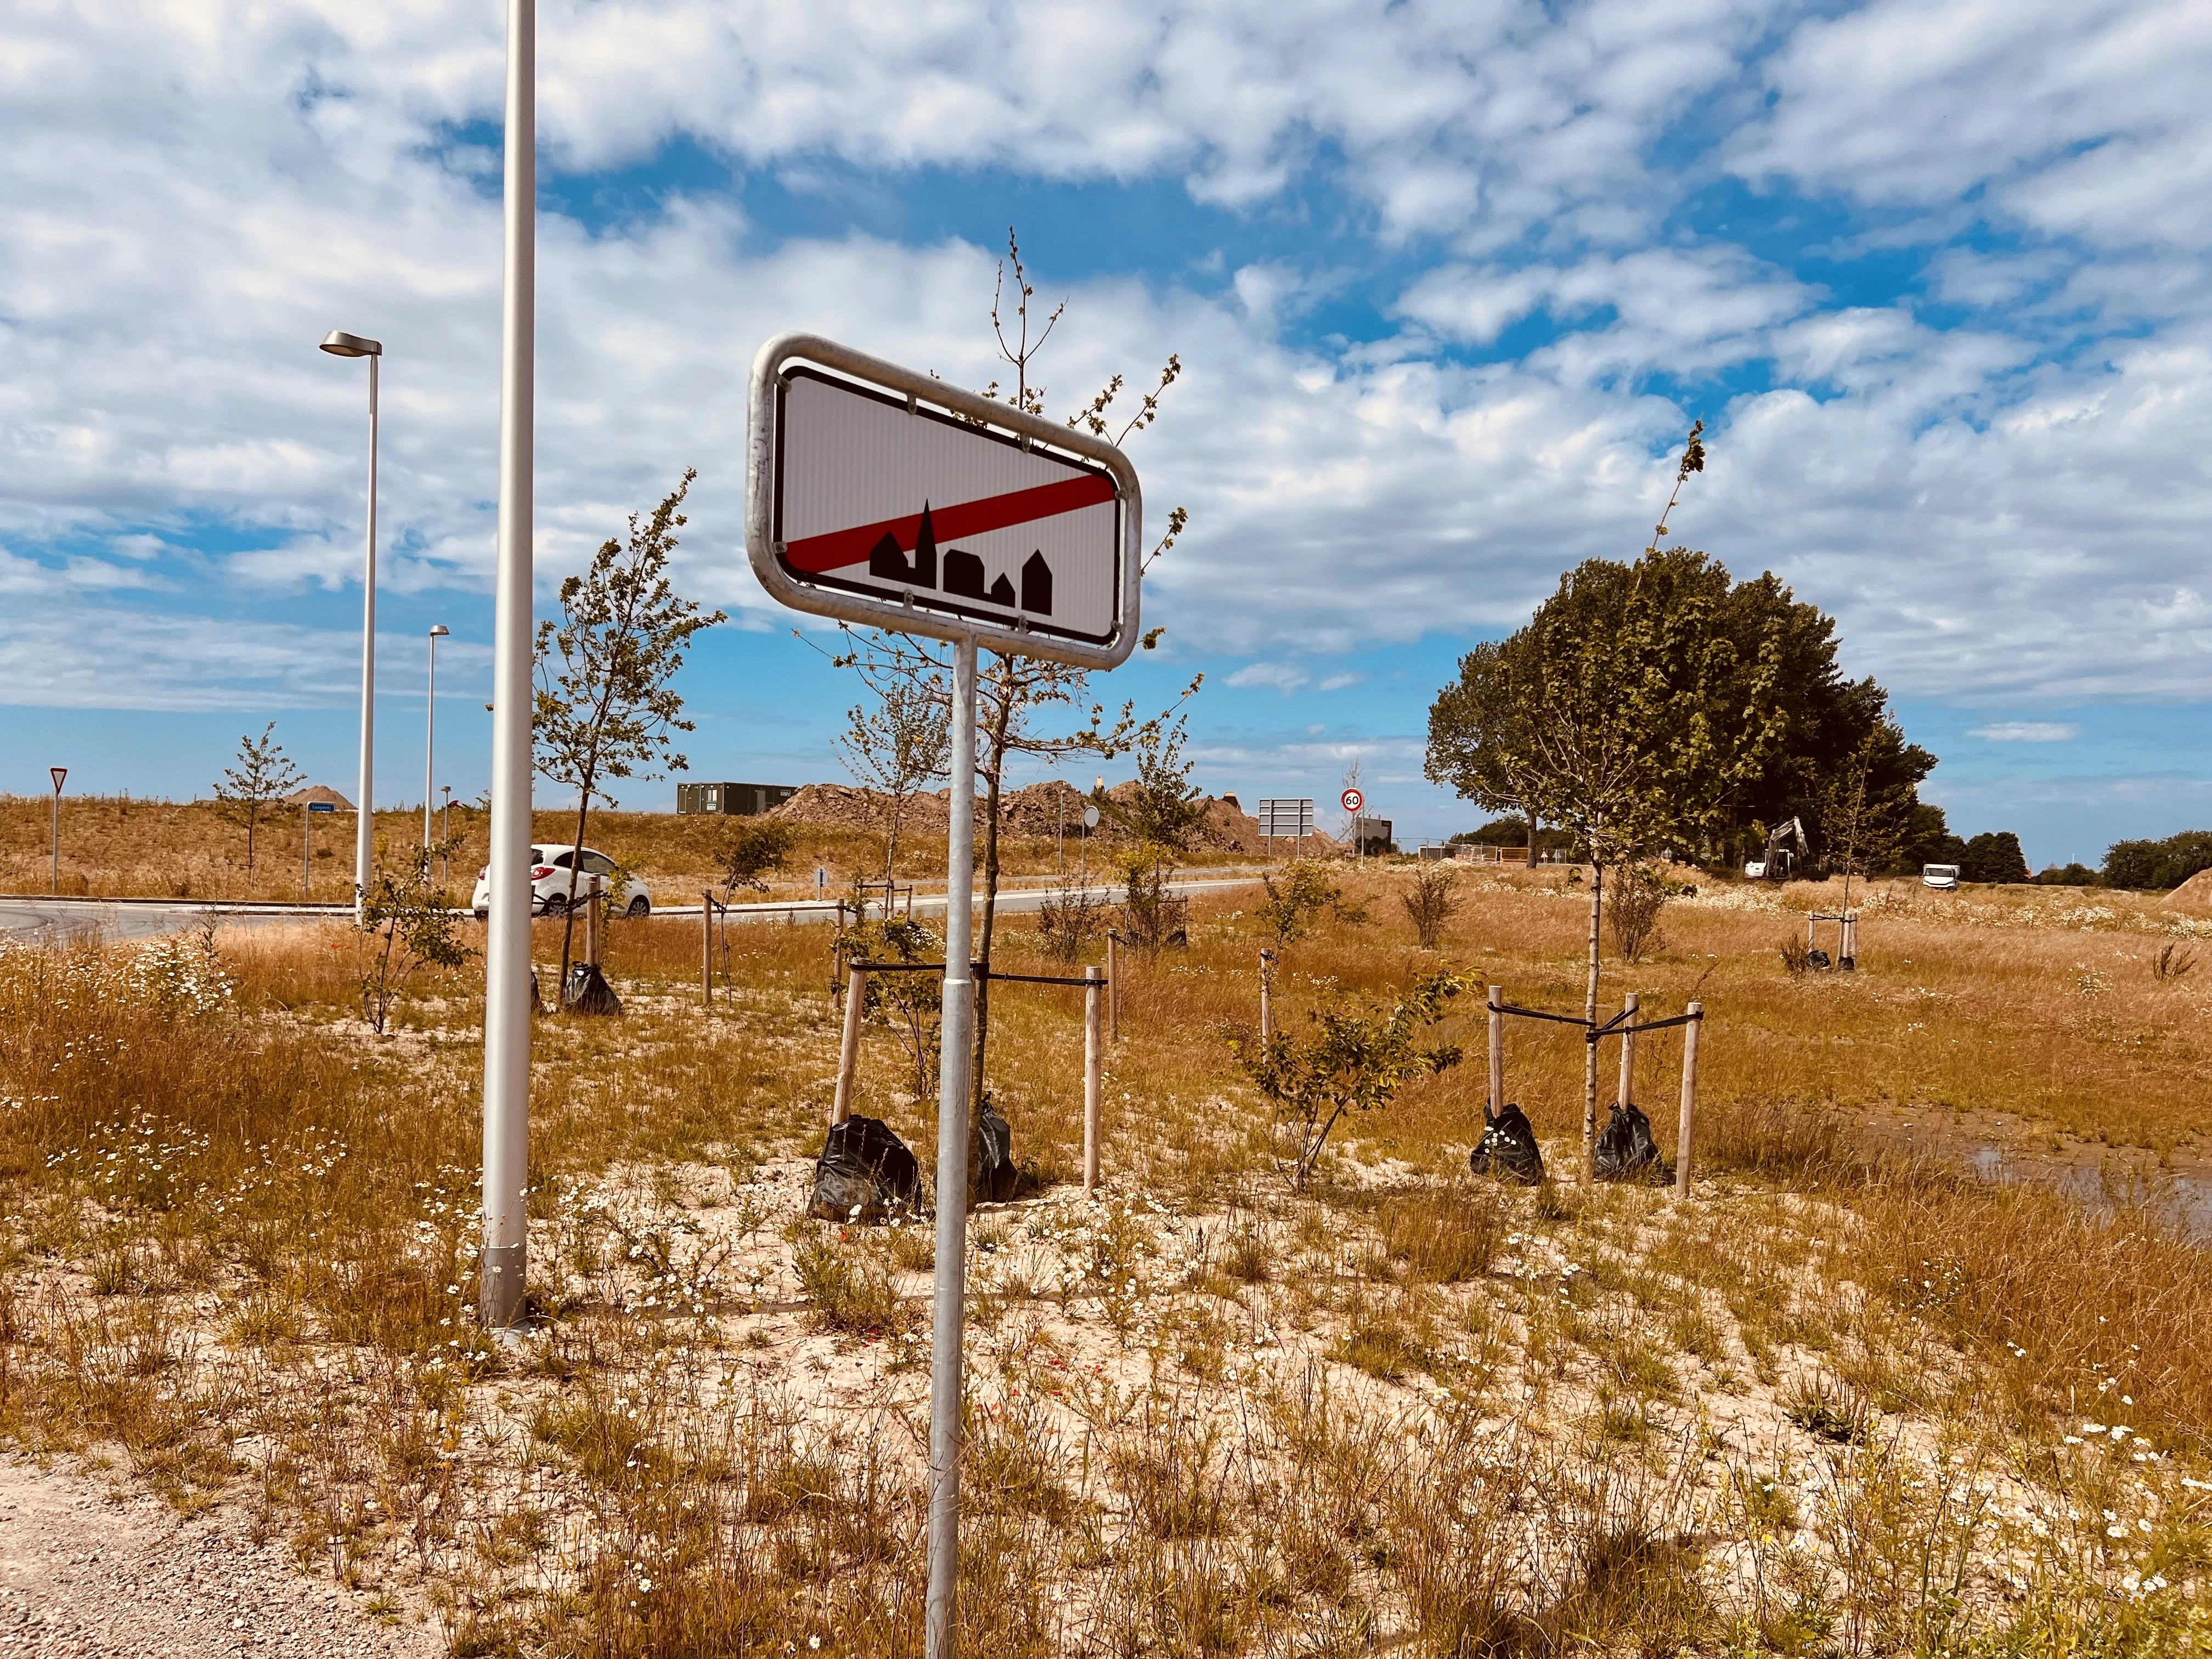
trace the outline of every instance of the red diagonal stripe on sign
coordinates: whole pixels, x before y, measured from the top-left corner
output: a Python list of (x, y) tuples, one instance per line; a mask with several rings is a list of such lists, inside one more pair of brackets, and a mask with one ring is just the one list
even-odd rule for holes
[[(940, 547), (957, 540), (1113, 501), (1115, 492), (1111, 478), (1086, 474), (1059, 482), (965, 502), (931, 506), (933, 534)], [(912, 514), (788, 542), (784, 553), (788, 564), (798, 569), (818, 574), (865, 561), (886, 532), (893, 536), (902, 550), (911, 551), (920, 532), (921, 514)]]

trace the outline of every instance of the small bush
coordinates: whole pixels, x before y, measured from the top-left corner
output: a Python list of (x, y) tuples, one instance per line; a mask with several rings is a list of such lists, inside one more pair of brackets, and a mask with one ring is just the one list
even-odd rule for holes
[(1607, 921), (1617, 947), (1623, 959), (1634, 962), (1662, 943), (1658, 925), (1660, 914), (1670, 893), (1669, 884), (1659, 872), (1647, 865), (1628, 865), (1614, 872), (1613, 889), (1607, 904)]
[(1461, 907), (1453, 892), (1457, 874), (1449, 866), (1439, 864), (1425, 867), (1416, 874), (1412, 887), (1401, 896), (1405, 910), (1414, 928), (1420, 948), (1435, 950), (1440, 943), (1445, 926)]

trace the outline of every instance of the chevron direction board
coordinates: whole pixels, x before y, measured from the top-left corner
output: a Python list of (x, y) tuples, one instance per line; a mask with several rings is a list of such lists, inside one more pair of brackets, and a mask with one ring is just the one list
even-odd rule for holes
[(753, 566), (771, 593), (798, 607), (860, 623), (942, 637), (973, 634), (993, 648), (1109, 667), (1126, 656), (1137, 623), (1134, 548), (1139, 508), (1133, 470), (1111, 445), (819, 340), (806, 339), (761, 374), (785, 337), (764, 349), (756, 368), (750, 529)]

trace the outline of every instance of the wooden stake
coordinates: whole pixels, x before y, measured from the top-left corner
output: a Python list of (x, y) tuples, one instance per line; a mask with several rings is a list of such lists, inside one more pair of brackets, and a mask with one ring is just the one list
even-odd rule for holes
[(1489, 1097), (1486, 1122), (1494, 1121), (1505, 1105), (1504, 1058), (1504, 987), (1491, 984), (1487, 992), (1488, 1023)]
[(710, 891), (702, 890), (702, 1005), (710, 1010), (712, 1004), (713, 981), (712, 928), (713, 896)]
[(1271, 999), (1272, 969), (1274, 958), (1273, 951), (1263, 948), (1261, 952), (1260, 1033), (1263, 1044), (1272, 1038), (1273, 1032)]
[(1108, 940), (1108, 962), (1107, 968), (1109, 1039), (1118, 1043), (1119, 1031), (1119, 1012), (1121, 999), (1121, 977), (1118, 964), (1118, 934), (1109, 931)]
[(856, 1075), (867, 972), (866, 964), (855, 962), (851, 967), (848, 979), (841, 1050), (833, 1106), (830, 1121), (831, 1127), (848, 1121)]
[(1690, 1002), (1686, 1012), (1692, 1018), (1685, 1027), (1675, 1188), (1677, 1200), (1687, 1199), (1690, 1190), (1699, 1036), (1702, 1029), (1702, 1003)]
[(1100, 969), (1094, 965), (1085, 967), (1085, 1107), (1084, 1193), (1092, 1196), (1099, 1182), (1103, 1068), (1102, 1012), (1104, 987), (1100, 983)]
[(600, 878), (595, 875), (592, 878), (592, 888), (586, 897), (586, 960), (594, 968), (600, 966), (600, 943), (599, 928), (601, 912), (599, 889)]
[(1634, 1052), (1636, 1039), (1632, 1030), (1626, 1029), (1633, 1026), (1640, 1006), (1640, 994), (1631, 992), (1624, 998), (1624, 1016), (1621, 1044), (1618, 1100), (1624, 1107), (1633, 1103)]

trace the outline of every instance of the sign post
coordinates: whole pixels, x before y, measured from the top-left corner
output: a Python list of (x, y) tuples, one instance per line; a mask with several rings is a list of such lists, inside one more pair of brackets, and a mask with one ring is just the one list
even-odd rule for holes
[(769, 595), (797, 610), (952, 646), (946, 962), (942, 990), (925, 1630), (927, 1659), (954, 1659), (956, 1624), (968, 1152), (974, 996), (972, 915), (975, 702), (979, 647), (1104, 670), (1125, 661), (1138, 638), (1142, 502), (1136, 472), (1117, 447), (1085, 434), (812, 335), (787, 334), (767, 342), (753, 362), (749, 409), (747, 541), (750, 567)]
[(50, 775), (52, 781), (53, 796), (52, 812), (52, 863), (50, 890), (58, 896), (58, 883), (59, 802), (68, 769), (62, 767), (50, 767)]
[(319, 813), (334, 813), (336, 805), (329, 802), (303, 801), (303, 863), (302, 903), (309, 902), (311, 896), (311, 827), (313, 815)]
[(1362, 818), (1365, 802), (1362, 792), (1356, 787), (1346, 787), (1340, 796), (1340, 806), (1351, 817), (1352, 834), (1355, 843), (1356, 867), (1364, 869), (1364, 827)]

